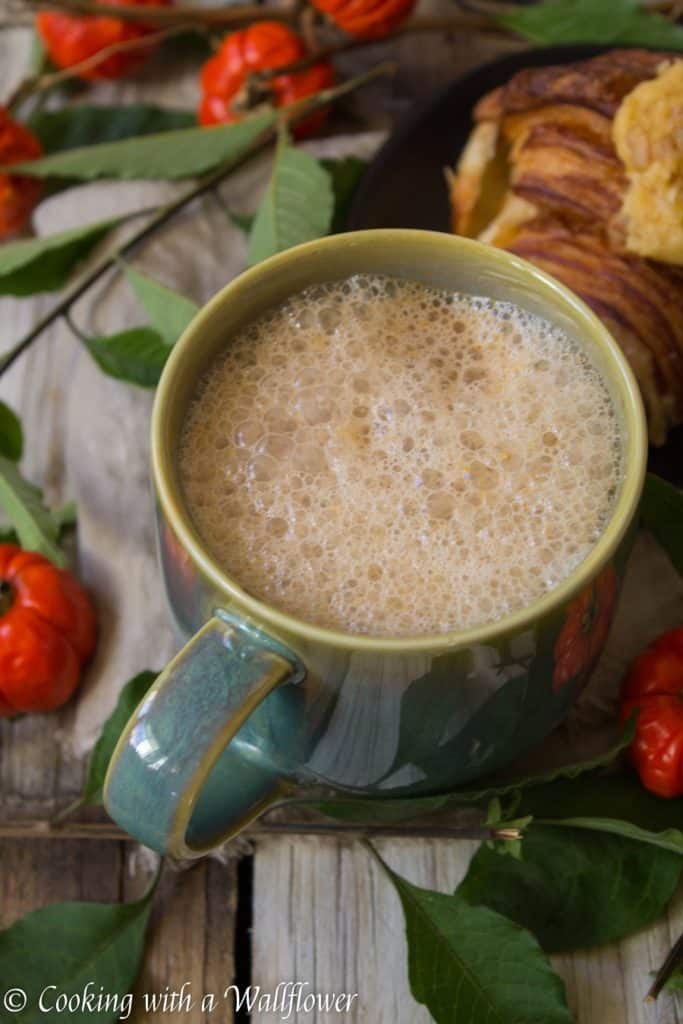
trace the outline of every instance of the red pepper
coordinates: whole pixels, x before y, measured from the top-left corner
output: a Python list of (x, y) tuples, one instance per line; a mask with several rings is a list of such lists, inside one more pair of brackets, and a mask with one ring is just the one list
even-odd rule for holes
[[(249, 113), (251, 76), (256, 72), (296, 63), (307, 55), (303, 39), (280, 22), (261, 21), (226, 36), (216, 54), (204, 64), (201, 74), (202, 98), (197, 117), (202, 125), (234, 122)], [(329, 87), (334, 82), (334, 72), (329, 62), (322, 60), (298, 72), (286, 73), (264, 80), (261, 86), (261, 95), (254, 97), (257, 105), (265, 100), (277, 107), (286, 105)], [(300, 138), (317, 131), (328, 112), (322, 109), (295, 125), (293, 134)]]
[[(42, 191), (42, 183), (34, 178), (16, 175), (0, 174), (0, 240), (10, 237), (23, 229)], [(40, 157), (42, 150), (39, 141), (24, 125), (14, 120), (4, 107), (0, 107), (0, 164), (6, 166)]]
[(660, 796), (669, 798), (683, 795), (683, 626), (662, 635), (636, 658), (623, 683), (621, 698), (621, 720), (626, 721), (637, 710), (636, 734), (629, 753), (645, 788)]
[(38, 553), (22, 550), (14, 545), (0, 543), (0, 717), (11, 717), (21, 712), (48, 711), (60, 706), (69, 699), (79, 683), (82, 666), (93, 652), (96, 639), (96, 617), (88, 596), (71, 572), (60, 569)]
[[(99, 16), (95, 15), (79, 16), (56, 10), (45, 10), (36, 15), (36, 30), (42, 40), (51, 60), (60, 68), (67, 69), (88, 59), (108, 48), (139, 39), (158, 30), (154, 27), (137, 21), (125, 20), (107, 15)], [(81, 71), (78, 76), (84, 80), (117, 79), (135, 70), (142, 65), (155, 47), (151, 46), (124, 52), (113, 53), (88, 69)], [(108, 6), (169, 6), (173, 0), (94, 0), (95, 4), (104, 2)]]
[(336, 25), (349, 34), (358, 38), (380, 38), (385, 36), (408, 17), (415, 5), (416, 0), (311, 0), (314, 7), (326, 14)]

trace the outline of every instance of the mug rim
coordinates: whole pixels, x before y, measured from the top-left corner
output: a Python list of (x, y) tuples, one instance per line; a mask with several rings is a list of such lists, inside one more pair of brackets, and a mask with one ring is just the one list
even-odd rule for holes
[[(379, 652), (421, 652), (485, 644), (499, 636), (520, 631), (562, 606), (587, 584), (610, 561), (636, 515), (646, 470), (647, 448), (647, 427), (639, 386), (624, 353), (605, 325), (577, 295), (550, 275), (518, 256), (478, 241), (453, 234), (416, 229), (387, 228), (342, 233), (304, 243), (277, 254), (238, 275), (216, 293), (197, 313), (176, 343), (162, 373), (154, 400), (151, 430), (152, 472), (158, 500), (180, 543), (202, 575), (244, 613), (264, 626), (297, 638), (339, 648)], [(536, 292), (559, 296), (582, 328), (607, 355), (613, 376), (600, 371), (623, 400), (626, 431), (623, 450), (624, 470), (619, 496), (601, 536), (585, 558), (560, 583), (518, 611), (483, 625), (432, 634), (390, 636), (353, 633), (321, 626), (296, 617), (252, 596), (218, 565), (203, 544), (179, 493), (170, 483), (174, 475), (174, 453), (166, 447), (164, 427), (167, 411), (175, 397), (175, 382), (184, 369), (188, 353), (217, 309), (229, 302), (234, 291), (253, 284), (294, 258), (371, 240), (374, 236), (408, 246), (411, 240), (451, 249), (454, 256), (473, 255), (503, 269), (512, 267), (528, 276)]]

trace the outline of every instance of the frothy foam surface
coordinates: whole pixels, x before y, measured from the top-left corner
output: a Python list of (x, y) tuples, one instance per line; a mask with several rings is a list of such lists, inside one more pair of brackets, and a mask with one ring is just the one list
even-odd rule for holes
[(345, 281), (308, 288), (237, 335), (212, 365), (187, 413), (178, 464), (189, 510), (212, 556), (251, 594), (306, 621), (351, 632), (375, 635), (419, 635), (484, 624), (520, 609), (557, 585), (591, 550), (609, 518), (621, 477), (619, 433), (614, 407), (602, 378), (579, 348), (559, 329), (509, 303), (433, 290), (423, 285), (376, 276), (357, 276)]

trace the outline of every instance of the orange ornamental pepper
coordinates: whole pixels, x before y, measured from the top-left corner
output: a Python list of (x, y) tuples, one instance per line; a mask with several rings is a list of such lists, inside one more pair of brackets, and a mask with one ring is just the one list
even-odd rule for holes
[(623, 683), (621, 695), (621, 719), (625, 722), (637, 710), (636, 733), (630, 749), (630, 756), (644, 786), (659, 796), (669, 798), (683, 795), (683, 626), (662, 635), (636, 658)]
[[(79, 16), (57, 11), (47, 10), (36, 14), (36, 29), (53, 63), (62, 69), (68, 69), (112, 46), (138, 39), (158, 30), (154, 26), (107, 16)], [(117, 79), (140, 67), (155, 47), (150, 46), (110, 55), (91, 67), (80, 72), (77, 76), (85, 80)], [(173, 0), (93, 0), (108, 6), (170, 6)]]
[(336, 25), (349, 34), (358, 38), (379, 38), (385, 36), (407, 18), (415, 6), (417, 0), (311, 0), (312, 5), (328, 16)]
[[(20, 232), (25, 225), (41, 193), (42, 187), (40, 180), (16, 175), (0, 174), (0, 241)], [(0, 165), (8, 165), (34, 159), (40, 156), (42, 152), (41, 144), (25, 126), (13, 120), (5, 108), (0, 107)]]
[[(204, 64), (201, 74), (202, 99), (198, 111), (199, 122), (204, 125), (235, 122), (250, 111), (249, 77), (256, 72), (296, 63), (306, 57), (306, 49), (302, 39), (285, 25), (274, 21), (261, 21), (226, 36), (216, 54)], [(257, 86), (262, 92), (254, 97), (254, 106), (265, 100), (277, 107), (284, 106), (329, 87), (334, 82), (334, 71), (328, 61), (320, 61), (305, 69), (294, 73), (287, 73), (263, 80)], [(299, 138), (314, 133), (324, 121), (327, 112), (323, 109), (297, 124), (293, 132)]]
[(69, 699), (78, 685), (83, 665), (93, 653), (96, 640), (96, 619), (92, 605), (85, 591), (69, 571), (60, 569), (38, 553), (25, 551), (12, 544), (0, 544), (0, 717), (11, 717), (19, 713), (45, 711), (59, 707)]

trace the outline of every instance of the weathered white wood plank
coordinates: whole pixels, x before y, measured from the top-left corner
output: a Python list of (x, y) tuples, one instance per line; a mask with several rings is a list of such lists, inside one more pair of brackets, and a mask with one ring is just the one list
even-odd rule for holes
[[(364, 1024), (426, 1024), (431, 1016), (415, 1002), (408, 987), (403, 913), (394, 890), (362, 846), (317, 839), (295, 840), (275, 838), (260, 840), (256, 846), (254, 879), (253, 984), (273, 993), (279, 981), (294, 980), (307, 983), (306, 993), (358, 993), (357, 1010), (342, 1019)], [(652, 976), (683, 927), (683, 901), (679, 897), (667, 919), (658, 926), (596, 950), (551, 958), (566, 984), (568, 1002), (578, 1024), (677, 1024), (681, 1019), (675, 1000), (664, 994), (655, 1006), (642, 1004)], [(453, 892), (463, 876), (477, 843), (416, 840), (377, 841), (376, 847), (391, 867), (414, 884), (444, 892)], [(334, 1019), (331, 1014), (302, 1012), (292, 1016), (293, 1024), (316, 1024)], [(268, 1024), (268, 1013), (254, 1013), (253, 1024)]]
[[(432, 1018), (413, 1000), (408, 986), (403, 920), (398, 898), (363, 846), (308, 839), (297, 841), (275, 839), (260, 841), (255, 851), (254, 872), (253, 984), (273, 993), (279, 981), (292, 980), (307, 983), (306, 993), (357, 993), (351, 1014), (341, 1019), (376, 1024), (425, 1024)], [(448, 856), (439, 856), (439, 844), (424, 841), (400, 840), (376, 843), (378, 849), (396, 871), (421, 886), (436, 886), (437, 866), (439, 886), (454, 889), (464, 872), (463, 854), (450, 846)], [(308, 1024), (333, 1018), (322, 1013), (298, 1013), (291, 1020)], [(252, 1024), (268, 1024), (268, 1014), (255, 1012)], [(465, 842), (468, 852), (475, 845)]]
[[(230, 998), (224, 998), (224, 992), (231, 983), (234, 969), (234, 916), (237, 904), (237, 861), (232, 859), (225, 864), (208, 859), (181, 873), (167, 868), (157, 892), (150, 922), (147, 947), (141, 972), (135, 990), (133, 1024), (232, 1024), (234, 1007)], [(137, 857), (133, 877), (125, 879), (124, 890), (127, 899), (138, 898), (150, 883), (150, 875), (142, 870)], [(202, 1002), (207, 994), (216, 997), (215, 1008), (212, 1012), (202, 1012)], [(182, 993), (184, 1002), (170, 1000), (153, 1002), (152, 996), (163, 997), (165, 993)]]

